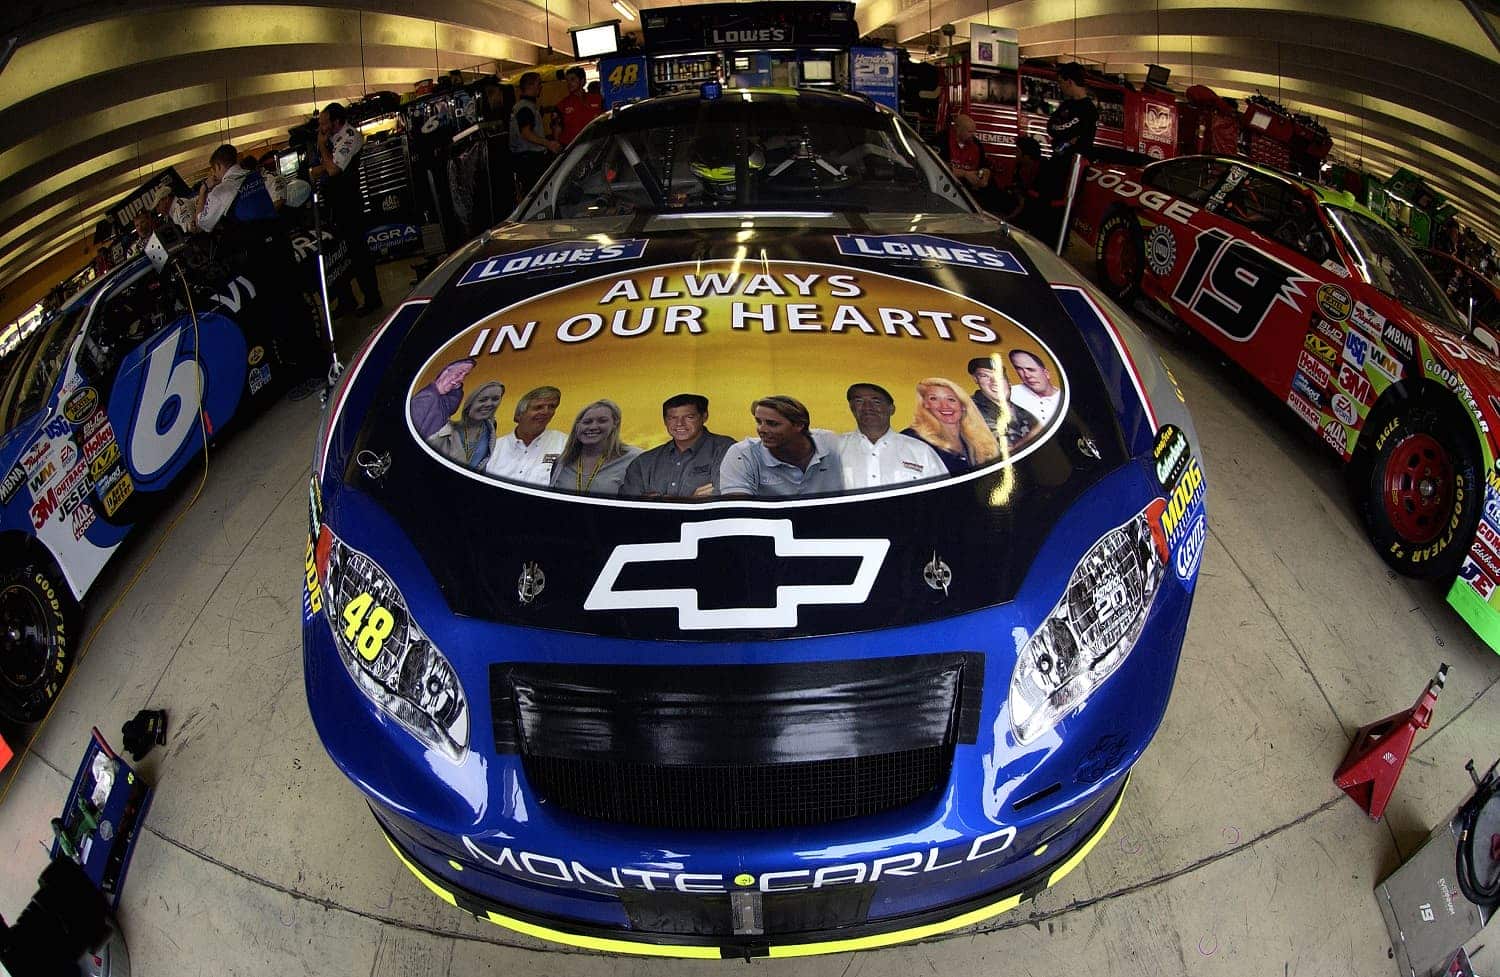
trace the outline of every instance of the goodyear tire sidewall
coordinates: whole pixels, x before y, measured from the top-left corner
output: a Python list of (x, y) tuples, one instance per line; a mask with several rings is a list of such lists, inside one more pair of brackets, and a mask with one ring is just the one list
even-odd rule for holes
[(25, 590), (38, 602), (46, 635), (45, 660), (40, 676), (34, 681), (22, 686), (5, 677), (0, 678), (0, 713), (13, 720), (24, 723), (36, 722), (45, 716), (59, 695), (72, 664), (75, 646), (75, 616), (71, 596), (58, 577), (42, 566), (32, 564), (0, 572), (0, 593), (15, 586)]

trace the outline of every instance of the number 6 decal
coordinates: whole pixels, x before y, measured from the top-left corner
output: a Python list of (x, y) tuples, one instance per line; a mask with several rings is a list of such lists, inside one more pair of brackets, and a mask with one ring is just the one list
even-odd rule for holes
[(142, 481), (149, 481), (168, 465), (184, 443), (187, 432), (197, 424), (204, 379), (203, 371), (193, 359), (180, 360), (177, 355), (183, 330), (179, 328), (151, 350), (148, 357), (129, 448), (131, 465)]

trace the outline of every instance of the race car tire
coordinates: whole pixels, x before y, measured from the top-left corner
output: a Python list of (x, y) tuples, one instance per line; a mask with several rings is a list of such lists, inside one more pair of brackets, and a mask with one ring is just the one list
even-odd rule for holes
[(1097, 272), (1103, 291), (1117, 302), (1126, 302), (1133, 299), (1139, 293), (1144, 263), (1144, 244), (1139, 224), (1133, 215), (1125, 211), (1119, 211), (1107, 218), (1100, 229), (1096, 249)]
[(0, 573), (0, 714), (15, 722), (32, 723), (44, 717), (61, 691), (74, 656), (76, 645), (77, 606), (66, 586), (50, 568), (34, 562)]
[(1422, 579), (1450, 579), (1456, 574), (1471, 544), (1483, 507), (1483, 483), (1479, 453), (1471, 435), (1461, 424), (1466, 420), (1459, 408), (1420, 397), (1378, 412), (1365, 425), (1374, 440), (1352, 460), (1349, 475), (1358, 510), (1373, 545), (1390, 568), (1405, 576)]

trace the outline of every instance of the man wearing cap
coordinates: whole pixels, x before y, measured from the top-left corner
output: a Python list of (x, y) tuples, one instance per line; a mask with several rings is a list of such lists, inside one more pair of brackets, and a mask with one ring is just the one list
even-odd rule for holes
[(663, 423), (670, 440), (637, 456), (626, 470), (619, 493), (620, 497), (651, 498), (685, 498), (711, 496), (717, 488), (722, 460), (734, 441), (730, 437), (712, 433), (706, 429), (709, 401), (699, 394), (683, 393), (667, 399), (663, 404)]
[(803, 404), (791, 397), (778, 395), (757, 399), (751, 406), (758, 436), (735, 443), (725, 454), (720, 470), (720, 491), (722, 495), (747, 495), (767, 497), (789, 497), (837, 492), (843, 489), (842, 467), (838, 455), (838, 437), (831, 431), (810, 429), (810, 414)]
[(894, 400), (886, 389), (874, 383), (860, 382), (849, 387), (845, 396), (858, 429), (841, 436), (838, 450), (843, 472), (843, 484), (847, 491), (916, 481), (947, 475), (947, 468), (934, 450), (923, 441), (891, 430), (890, 420), (895, 410)]

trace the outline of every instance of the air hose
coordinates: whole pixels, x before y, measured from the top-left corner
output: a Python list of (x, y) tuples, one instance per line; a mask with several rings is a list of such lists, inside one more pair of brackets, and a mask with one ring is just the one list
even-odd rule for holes
[[(1456, 855), (1456, 875), (1459, 886), (1465, 898), (1478, 907), (1492, 912), (1500, 906), (1500, 872), (1495, 871), (1500, 859), (1500, 835), (1480, 837), (1475, 829), (1481, 815), (1500, 793), (1500, 776), (1496, 776), (1500, 760), (1491, 766), (1482, 779), (1477, 775), (1472, 759), (1465, 766), (1475, 784), (1475, 793), (1459, 810), (1455, 820), (1460, 829)], [(1482, 846), (1483, 863), (1489, 867), (1487, 882), (1476, 869), (1475, 846)]]

